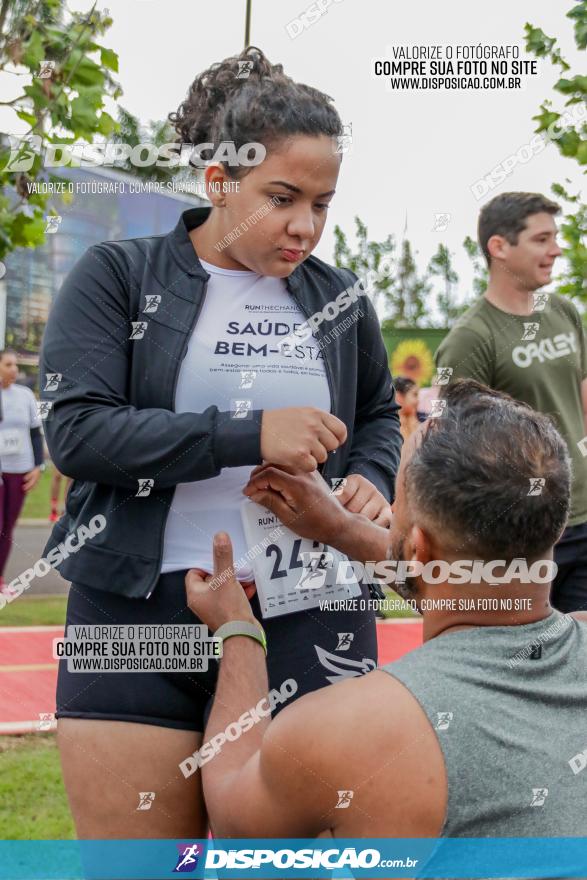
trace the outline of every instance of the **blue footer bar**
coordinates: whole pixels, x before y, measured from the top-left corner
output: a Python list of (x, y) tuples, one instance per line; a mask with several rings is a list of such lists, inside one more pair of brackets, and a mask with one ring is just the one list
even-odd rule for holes
[(269, 839), (54, 841), (0, 841), (0, 880), (160, 880), (183, 874), (215, 880), (253, 877), (270, 880), (277, 878), (328, 878), (334, 880), (346, 878), (554, 878), (587, 878), (587, 837), (580, 838), (420, 839)]

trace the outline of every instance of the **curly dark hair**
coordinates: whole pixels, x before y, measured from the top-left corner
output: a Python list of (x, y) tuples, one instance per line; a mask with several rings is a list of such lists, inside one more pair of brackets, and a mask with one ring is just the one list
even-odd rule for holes
[[(214, 64), (197, 76), (191, 85), (186, 99), (175, 112), (168, 115), (168, 119), (178, 134), (180, 142), (196, 144), (213, 143), (215, 149), (223, 142), (233, 143), (236, 151), (246, 143), (262, 143), (267, 150), (286, 138), (299, 134), (317, 136), (322, 134), (337, 137), (343, 133), (341, 120), (329, 96), (307, 85), (296, 83), (284, 73), (281, 64), (272, 65), (259, 48), (251, 46), (241, 53)], [(248, 169), (241, 167), (224, 166), (232, 177), (242, 176)], [(246, 78), (238, 78), (241, 72), (247, 72)]]

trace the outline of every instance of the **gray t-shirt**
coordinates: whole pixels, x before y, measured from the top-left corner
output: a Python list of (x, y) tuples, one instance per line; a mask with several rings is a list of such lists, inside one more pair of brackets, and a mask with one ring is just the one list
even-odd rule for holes
[(440, 837), (571, 837), (587, 835), (587, 624), (554, 609), (550, 617), (530, 625), (471, 628), (441, 635), (382, 669), (403, 683), (420, 703), (434, 730), (443, 753), (448, 782), (448, 805)]

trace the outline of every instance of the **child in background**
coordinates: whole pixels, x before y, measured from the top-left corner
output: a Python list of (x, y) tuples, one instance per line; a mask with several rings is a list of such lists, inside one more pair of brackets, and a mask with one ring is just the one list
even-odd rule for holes
[(400, 376), (394, 378), (397, 402), (401, 405), (400, 416), (400, 429), (404, 442), (418, 427), (420, 423), (417, 415), (418, 399), (418, 387), (415, 381), (409, 378)]

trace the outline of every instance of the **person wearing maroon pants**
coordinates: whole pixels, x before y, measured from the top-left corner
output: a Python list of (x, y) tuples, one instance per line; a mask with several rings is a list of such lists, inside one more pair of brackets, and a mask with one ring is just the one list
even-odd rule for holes
[(8, 596), (14, 595), (10, 586), (4, 582), (4, 571), (12, 546), (12, 535), (26, 495), (38, 483), (43, 467), (43, 443), (40, 418), (38, 414), (35, 397), (28, 387), (16, 384), (18, 373), (17, 355), (12, 351), (3, 349), (0, 353), (0, 380), (2, 388), (2, 418), (0, 422), (0, 460), (2, 467), (2, 476), (0, 486), (0, 592)]

